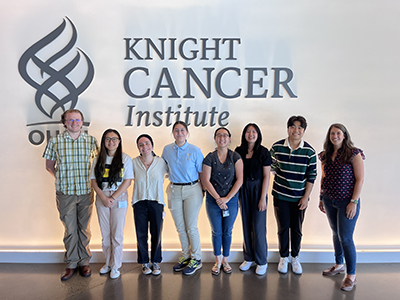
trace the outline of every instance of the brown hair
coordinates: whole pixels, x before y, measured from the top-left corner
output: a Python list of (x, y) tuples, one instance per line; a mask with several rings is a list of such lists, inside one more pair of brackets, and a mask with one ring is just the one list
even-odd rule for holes
[(84, 117), (81, 111), (77, 109), (68, 109), (70, 110), (66, 110), (61, 116), (61, 121), (65, 128), (65, 123), (66, 119), (65, 119), (68, 113), (79, 113), (81, 116), (82, 122), (84, 121)]
[(342, 152), (339, 158), (340, 163), (345, 164), (346, 164), (350, 163), (352, 155), (352, 150), (354, 146), (349, 133), (346, 127), (342, 124), (338, 123), (334, 123), (329, 127), (324, 144), (324, 149), (325, 155), (322, 161), (322, 164), (326, 164), (331, 162), (332, 160), (332, 155), (334, 151), (334, 147), (331, 141), (330, 140), (330, 133), (333, 127), (338, 129), (342, 131), (344, 135), (344, 138), (341, 149), (342, 149)]

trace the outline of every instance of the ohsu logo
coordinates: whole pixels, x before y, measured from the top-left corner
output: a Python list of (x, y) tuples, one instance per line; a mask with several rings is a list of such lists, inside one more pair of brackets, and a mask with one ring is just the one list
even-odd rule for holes
[[(54, 114), (58, 111), (56, 120), (47, 121), (29, 124), (27, 126), (54, 124), (60, 123), (59, 115), (65, 110), (75, 108), (77, 104), (79, 95), (83, 93), (90, 85), (94, 77), (94, 68), (93, 64), (85, 52), (75, 46), (77, 39), (77, 31), (70, 19), (66, 17), (60, 25), (47, 35), (35, 43), (24, 52), (19, 61), (18, 68), (20, 74), (25, 81), (36, 90), (34, 99), (37, 107), (44, 115), (51, 119), (53, 118)], [(32, 144), (37, 145), (41, 144), (44, 140), (44, 133), (39, 130), (35, 130), (30, 133), (28, 138)], [(47, 138), (50, 138), (50, 133), (47, 129)], [(90, 124), (86, 122), (83, 125), (87, 126)]]

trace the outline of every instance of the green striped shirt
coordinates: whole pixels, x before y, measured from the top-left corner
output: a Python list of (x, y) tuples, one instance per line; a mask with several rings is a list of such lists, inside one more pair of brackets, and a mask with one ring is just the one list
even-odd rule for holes
[(272, 159), (271, 171), (275, 171), (274, 184), (273, 183), (272, 195), (278, 199), (293, 202), (298, 202), (303, 197), (307, 182), (314, 183), (317, 174), (316, 169), (317, 166), (315, 150), (307, 142), (303, 141), (297, 149), (292, 150), (286, 138), (277, 142), (272, 146), (270, 151)]

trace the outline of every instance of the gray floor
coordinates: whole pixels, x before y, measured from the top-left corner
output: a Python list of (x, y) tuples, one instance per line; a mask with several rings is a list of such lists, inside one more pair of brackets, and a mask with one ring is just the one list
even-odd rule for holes
[(364, 300), (373, 299), (400, 299), (400, 264), (357, 264), (358, 284), (352, 292), (341, 292), (339, 288), (344, 275), (340, 275), (330, 278), (323, 278), (320, 271), (330, 265), (325, 264), (303, 264), (303, 275), (295, 275), (290, 272), (284, 275), (280, 274), (276, 271), (277, 264), (269, 264), (267, 275), (261, 277), (254, 274), (254, 267), (245, 273), (238, 270), (238, 264), (231, 264), (235, 271), (230, 275), (222, 273), (218, 276), (213, 276), (210, 272), (212, 264), (204, 264), (202, 270), (191, 276), (186, 276), (172, 271), (172, 264), (162, 264), (162, 272), (161, 276), (143, 275), (139, 264), (125, 263), (121, 269), (122, 276), (118, 279), (112, 280), (98, 274), (101, 264), (92, 264), (93, 276), (84, 279), (77, 274), (66, 282), (60, 282), (60, 275), (64, 268), (63, 264), (0, 264), (0, 299), (151, 299), (157, 300), (170, 299), (247, 299), (280, 299), (284, 300), (309, 299), (360, 299)]

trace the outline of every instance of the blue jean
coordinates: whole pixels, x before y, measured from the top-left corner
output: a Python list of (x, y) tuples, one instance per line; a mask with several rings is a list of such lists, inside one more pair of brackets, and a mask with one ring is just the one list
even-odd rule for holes
[(230, 253), (230, 249), (232, 237), (232, 229), (238, 213), (238, 192), (227, 204), (229, 212), (229, 216), (223, 217), (221, 208), (217, 204), (215, 199), (207, 192), (206, 199), (206, 209), (212, 230), (212, 240), (214, 255), (217, 256), (221, 255), (221, 246), (223, 250), (223, 256), (228, 257)]
[(350, 201), (337, 201), (332, 199), (325, 195), (323, 195), (322, 199), (326, 213), (333, 235), (333, 242), (335, 254), (335, 260), (336, 264), (343, 264), (346, 262), (347, 275), (355, 275), (356, 267), (356, 250), (353, 239), (353, 235), (355, 227), (360, 211), (360, 201), (357, 205), (357, 211), (353, 219), (348, 219), (346, 215), (346, 208)]

